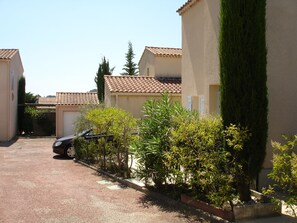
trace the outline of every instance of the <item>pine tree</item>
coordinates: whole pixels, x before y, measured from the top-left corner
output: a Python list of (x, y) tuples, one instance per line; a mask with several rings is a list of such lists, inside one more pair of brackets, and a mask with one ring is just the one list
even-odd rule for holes
[(99, 101), (99, 102), (103, 102), (104, 100), (105, 89), (104, 82), (104, 75), (111, 75), (114, 69), (114, 67), (110, 69), (109, 65), (109, 61), (104, 57), (103, 56), (102, 61), (99, 65), (99, 67), (94, 80), (97, 86), (97, 93)]
[(244, 149), (238, 153), (234, 153), (235, 159), (243, 164), (243, 174), (235, 177), (237, 187), (241, 201), (247, 201), (251, 199), (250, 194), (250, 182), (257, 177), (262, 168), (266, 152), (267, 133), (268, 125), (267, 117), (268, 109), (267, 88), (266, 84), (267, 78), (266, 72), (267, 54), (265, 37), (266, 29), (266, 22), (265, 18), (266, 12), (266, 0), (221, 0), (220, 29), (220, 43), (219, 50), (220, 54), (221, 110), (224, 126), (229, 126), (231, 123), (247, 127), (251, 134), (251, 138), (246, 144)]
[(120, 74), (123, 75), (137, 75), (138, 73), (138, 71), (137, 64), (133, 62), (134, 57), (135, 55), (133, 51), (132, 43), (129, 40), (128, 45), (128, 52), (126, 54), (126, 63), (123, 68), (124, 72)]

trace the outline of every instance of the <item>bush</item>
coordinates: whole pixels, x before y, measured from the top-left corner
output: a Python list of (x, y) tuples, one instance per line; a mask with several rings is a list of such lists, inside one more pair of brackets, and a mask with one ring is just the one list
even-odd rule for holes
[[(135, 118), (129, 113), (121, 109), (115, 108), (107, 108), (103, 109), (89, 109), (85, 112), (84, 121), (80, 117), (79, 126), (83, 123), (93, 128), (94, 133), (106, 135), (95, 143), (90, 143), (86, 145), (86, 143), (82, 141), (82, 145), (78, 143), (79, 149), (80, 149), (78, 157), (81, 159), (87, 159), (98, 163), (100, 167), (106, 170), (112, 171), (125, 177), (130, 177), (131, 171), (129, 165), (129, 147), (136, 138), (137, 137), (135, 133), (137, 128), (137, 123)], [(113, 138), (112, 142), (110, 142), (109, 137)]]
[[(297, 204), (297, 155), (294, 150), (297, 144), (297, 134), (291, 137), (283, 136), (286, 142), (283, 144), (273, 141), (272, 144), (275, 153), (273, 155), (273, 166), (272, 171), (267, 176), (274, 181), (275, 185), (270, 187), (266, 190), (263, 191), (267, 194), (274, 195), (275, 191), (274, 187), (283, 191), (286, 195), (284, 200), (287, 205), (292, 212), (295, 217), (297, 218), (296, 208)], [(274, 200), (280, 203), (280, 200), (276, 199)]]
[(164, 163), (165, 159), (165, 154), (171, 149), (170, 138), (170, 132), (172, 124), (173, 118), (175, 115), (182, 111), (182, 109), (180, 105), (172, 103), (168, 94), (163, 94), (161, 100), (149, 100), (145, 102), (143, 109), (144, 117), (140, 123), (140, 139), (138, 143), (134, 148), (135, 153), (139, 163), (137, 171), (138, 176), (143, 179), (147, 182), (151, 180), (154, 182), (156, 187), (161, 187), (166, 181), (170, 174), (169, 167)]
[(243, 142), (247, 139), (248, 135), (247, 131), (233, 125), (224, 130), (220, 117), (208, 117), (200, 119), (194, 116), (185, 118), (178, 118), (176, 124), (172, 131), (172, 150), (167, 153), (167, 165), (175, 167), (174, 175), (176, 183), (180, 184), (189, 184), (190, 188), (198, 198), (205, 199), (218, 206), (222, 206), (224, 202), (232, 200), (235, 196), (236, 192), (233, 186), (233, 177), (236, 171), (240, 171), (240, 165), (237, 165), (232, 157), (230, 152), (225, 150), (224, 145), (226, 143), (236, 150), (242, 149)]
[(78, 138), (74, 138), (73, 144), (75, 149), (75, 156), (77, 160), (82, 160), (88, 163), (93, 163), (97, 160), (98, 156), (98, 147), (95, 142), (87, 140), (81, 137), (76, 137)]

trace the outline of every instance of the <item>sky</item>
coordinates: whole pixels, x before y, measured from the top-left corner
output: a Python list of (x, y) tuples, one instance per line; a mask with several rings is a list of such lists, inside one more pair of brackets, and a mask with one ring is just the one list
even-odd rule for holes
[(58, 92), (87, 92), (97, 87), (94, 80), (99, 64), (104, 56), (108, 59), (111, 67), (115, 67), (113, 75), (119, 75), (126, 61), (125, 55), (128, 50), (128, 42), (131, 41), (135, 55), (134, 61), (137, 65), (146, 46), (167, 47), (181, 47), (181, 16), (175, 11), (187, 1), (185, 0), (59, 0), (0, 0), (0, 16), (1, 26), (0, 49), (19, 49), (24, 69), (24, 75), (26, 79), (26, 91), (34, 94), (43, 96), (54, 95)]

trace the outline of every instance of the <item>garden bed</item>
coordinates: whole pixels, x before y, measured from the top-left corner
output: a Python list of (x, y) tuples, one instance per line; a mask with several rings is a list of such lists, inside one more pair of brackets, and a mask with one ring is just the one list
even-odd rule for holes
[(220, 208), (214, 206), (210, 204), (196, 199), (192, 197), (185, 194), (181, 194), (181, 200), (182, 202), (209, 213), (229, 221), (239, 220), (246, 219), (253, 219), (263, 217), (269, 217), (281, 215), (281, 206), (270, 202), (269, 198), (258, 192), (252, 190), (251, 192), (253, 199), (251, 203), (245, 204), (238, 203), (233, 207), (233, 211), (231, 210), (227, 210)]

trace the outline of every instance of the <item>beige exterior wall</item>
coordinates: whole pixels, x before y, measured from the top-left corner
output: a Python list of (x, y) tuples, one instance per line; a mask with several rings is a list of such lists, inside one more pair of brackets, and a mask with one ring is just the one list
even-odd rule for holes
[(181, 57), (156, 57), (155, 60), (155, 76), (158, 77), (181, 77)]
[(197, 99), (198, 108), (193, 108), (203, 113), (211, 113), (209, 112), (217, 113), (218, 111), (211, 110), (209, 101), (210, 95), (210, 85), (219, 85), (219, 70), (218, 47), (219, 23), (219, 0), (213, 0), (209, 1), (203, 0), (199, 0), (192, 8), (182, 15), (182, 95), (182, 103), (185, 107), (189, 107), (189, 98)]
[[(281, 141), (281, 134), (297, 134), (297, 103), (296, 99), (297, 91), (297, 45), (296, 41), (297, 33), (297, 27), (296, 23), (297, 19), (297, 0), (291, 0), (281, 1), (275, 0), (269, 0), (267, 3), (267, 12), (266, 16), (267, 20), (266, 26), (268, 31), (266, 35), (268, 50), (267, 60), (268, 64), (267, 68), (268, 82), (267, 80), (269, 99), (269, 117), (268, 146), (270, 147), (270, 141), (273, 140)], [(272, 150), (268, 149), (267, 152), (267, 158), (264, 165), (264, 168), (271, 168)]]
[[(297, 89), (296, 85), (297, 81), (297, 46), (296, 42), (297, 30), (296, 22), (297, 20), (297, 0), (291, 0), (281, 1), (277, 0), (269, 0), (267, 3), (267, 33), (266, 33), (268, 53), (267, 58), (268, 62), (267, 67), (269, 102), (269, 124), (267, 150), (267, 154), (260, 179), (265, 176), (272, 166), (272, 155), (271, 140), (276, 140), (281, 141), (281, 134), (297, 134), (297, 105), (296, 101)], [(204, 97), (204, 109), (206, 113), (211, 113), (220, 109), (216, 105), (219, 98), (215, 96), (219, 90), (219, 69), (218, 46), (219, 24), (219, 0), (200, 0), (190, 9), (182, 15), (182, 47), (183, 51), (182, 66), (182, 102), (184, 106), (188, 107), (188, 97), (193, 96), (192, 98)]]
[(0, 111), (0, 141), (7, 141), (11, 139), (16, 135), (17, 131), (17, 113), (18, 107), (17, 103), (18, 99), (17, 100), (18, 94), (18, 82), (24, 71), (19, 53), (17, 52), (12, 59), (3, 61), (3, 59), (0, 63), (0, 104), (1, 102)]
[(9, 140), (8, 127), (9, 121), (8, 117), (9, 109), (8, 105), (9, 87), (9, 61), (1, 61), (0, 64), (0, 104), (1, 102), (0, 111), (0, 141), (5, 141)]
[(173, 77), (181, 77), (181, 57), (169, 57), (155, 56), (154, 54), (147, 50), (145, 50), (143, 54), (139, 63), (139, 74), (140, 76), (144, 76)]
[(140, 61), (139, 62), (139, 75), (142, 76), (155, 76), (155, 58), (153, 54), (147, 50), (145, 50), (142, 56)]
[[(105, 95), (111, 99), (108, 100), (112, 102), (110, 103), (105, 103), (106, 107), (115, 107), (120, 108), (131, 113), (134, 117), (139, 118), (143, 117), (142, 110), (143, 106), (145, 102), (146, 101), (150, 99), (160, 99), (162, 95), (158, 94), (152, 95), (146, 94), (148, 95), (142, 94), (143, 95), (131, 94), (115, 94), (111, 95)], [(181, 96), (179, 95), (172, 95), (171, 97), (173, 101), (175, 101), (181, 103)]]
[(80, 109), (78, 105), (57, 105), (56, 108), (56, 137), (58, 138), (64, 136), (64, 112), (80, 112)]

